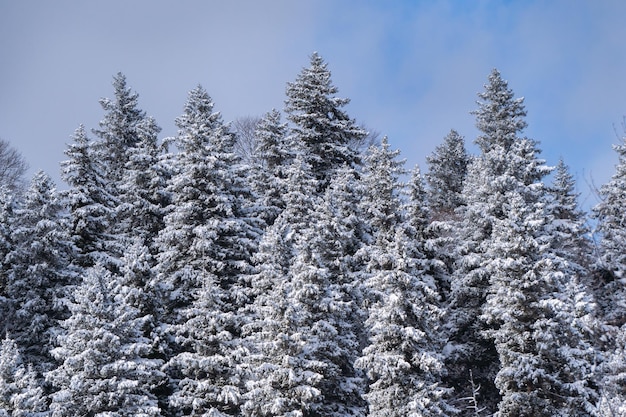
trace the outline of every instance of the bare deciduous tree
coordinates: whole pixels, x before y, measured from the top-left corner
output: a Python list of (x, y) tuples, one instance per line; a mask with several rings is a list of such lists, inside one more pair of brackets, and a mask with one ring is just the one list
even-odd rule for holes
[(28, 165), (21, 153), (11, 146), (7, 140), (0, 139), (0, 186), (4, 186), (13, 191), (22, 189), (24, 186), (24, 175), (28, 169)]
[(241, 117), (232, 122), (232, 129), (236, 136), (235, 149), (236, 153), (241, 157), (243, 162), (248, 163), (252, 162), (257, 144), (258, 140), (256, 136), (256, 129), (261, 119), (259, 117), (249, 116)]

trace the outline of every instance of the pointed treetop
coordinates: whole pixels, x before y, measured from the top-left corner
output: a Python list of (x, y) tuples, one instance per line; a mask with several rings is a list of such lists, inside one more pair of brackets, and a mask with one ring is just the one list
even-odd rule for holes
[(476, 139), (476, 143), (480, 146), (483, 152), (488, 152), (495, 144), (509, 148), (517, 135), (528, 125), (525, 120), (526, 112), (522, 98), (515, 99), (513, 91), (508, 86), (507, 80), (503, 80), (498, 70), (494, 69), (491, 73), (485, 86), (485, 91), (479, 94), (478, 109), (472, 112), (476, 117), (476, 126), (483, 134)]

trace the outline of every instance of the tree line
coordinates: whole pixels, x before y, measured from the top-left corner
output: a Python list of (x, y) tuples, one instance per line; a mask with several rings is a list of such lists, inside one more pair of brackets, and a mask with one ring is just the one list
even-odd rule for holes
[(491, 72), (475, 108), (478, 155), (467, 153), (464, 137), (453, 129), (427, 159), (428, 171), (408, 170), (385, 136), (377, 142), (343, 109), (349, 100), (339, 97), (326, 62), (315, 52), (293, 82), (287, 83), (284, 111), (273, 110), (238, 131), (224, 121), (202, 85), (190, 91), (173, 137), (159, 140), (160, 127), (143, 109), (121, 73), (113, 78), (114, 98), (100, 100), (105, 115), (96, 129), (78, 128), (66, 150), (61, 174), (69, 189), (59, 192), (48, 175), (39, 171), (24, 192), (5, 186), (0, 193), (0, 306), (4, 336), (0, 350), (0, 416), (282, 416), (287, 417), (500, 416), (626, 416), (626, 296), (624, 292), (626, 260), (626, 141), (614, 147), (620, 158), (612, 179), (598, 190), (602, 200), (591, 213), (598, 228), (592, 240), (586, 214), (578, 206), (575, 182), (563, 160), (553, 167), (544, 162), (537, 142), (524, 136), (526, 109), (496, 69)]

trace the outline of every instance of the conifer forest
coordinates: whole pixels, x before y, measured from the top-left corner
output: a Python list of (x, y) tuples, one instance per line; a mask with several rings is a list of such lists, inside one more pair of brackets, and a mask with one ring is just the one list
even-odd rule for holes
[(4, 187), (0, 192), (0, 305), (3, 332), (0, 350), (0, 416), (31, 417), (184, 417), (443, 417), (447, 416), (548, 417), (626, 417), (626, 138), (613, 148), (620, 158), (610, 181), (598, 188), (599, 202), (588, 214), (579, 207), (575, 181), (564, 161), (544, 161), (537, 141), (524, 136), (526, 109), (497, 69), (487, 75), (473, 112), (479, 134), (471, 139), (479, 152), (470, 155), (463, 136), (452, 129), (427, 159), (427, 168), (407, 167), (387, 138), (370, 134), (347, 113), (326, 62), (315, 52), (308, 65), (287, 84), (284, 110), (272, 110), (248, 124), (247, 133), (224, 121), (209, 93), (200, 85), (189, 92), (176, 123), (178, 134), (160, 140), (160, 126), (139, 107), (139, 98), (121, 73), (113, 77), (113, 98), (100, 100), (103, 115), (98, 127), (77, 127), (61, 164), (64, 186), (58, 188), (47, 174), (39, 171), (25, 187)]

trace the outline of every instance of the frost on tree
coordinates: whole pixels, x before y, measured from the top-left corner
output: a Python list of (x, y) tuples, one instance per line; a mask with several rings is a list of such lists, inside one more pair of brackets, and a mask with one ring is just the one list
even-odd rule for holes
[(36, 378), (36, 373), (31, 366), (23, 363), (21, 355), (15, 342), (7, 335), (2, 342), (0, 349), (0, 416), (5, 417), (43, 417), (48, 416), (46, 397), (42, 388)]
[(491, 283), (491, 272), (486, 267), (491, 258), (488, 252), (492, 244), (492, 234), (495, 224), (506, 217), (506, 204), (511, 192), (516, 192), (522, 188), (532, 196), (538, 192), (533, 185), (549, 172), (535, 156), (534, 142), (518, 136), (526, 126), (523, 99), (515, 99), (513, 93), (496, 69), (490, 75), (484, 92), (479, 94), (478, 108), (475, 112), (477, 126), (481, 133), (475, 141), (481, 152), (469, 166), (463, 190), (463, 198), (466, 205), (460, 209), (460, 219), (456, 227), (459, 242), (455, 272), (451, 284), (449, 316), (450, 340), (448, 362), (450, 370), (450, 381), (462, 397), (469, 396), (469, 379), (471, 370), (476, 383), (481, 385), (481, 401), (488, 411), (494, 412), (500, 396), (493, 382), (499, 367), (499, 358), (492, 341), (486, 339), (483, 332), (489, 328), (480, 317)]
[(613, 146), (619, 157), (612, 179), (600, 188), (600, 196), (602, 200), (592, 211), (597, 221), (596, 233), (600, 236), (600, 256), (597, 262), (596, 271), (599, 289), (597, 293), (600, 299), (604, 312), (604, 320), (609, 324), (620, 327), (626, 324), (626, 295), (624, 288), (626, 281), (626, 240), (626, 194), (626, 136), (623, 136), (620, 144)]
[(60, 363), (59, 367), (47, 373), (46, 378), (53, 388), (50, 407), (53, 416), (99, 415), (156, 417), (162, 414), (153, 388), (162, 383), (164, 376), (160, 370), (161, 361), (151, 358), (152, 341), (144, 335), (143, 330), (150, 317), (141, 315), (140, 311), (132, 305), (136, 290), (128, 286), (101, 265), (86, 270), (82, 284), (75, 290), (70, 305), (71, 317), (63, 322), (65, 333), (58, 338), (58, 347), (51, 352)]
[(69, 159), (61, 163), (62, 169), (62, 178), (71, 188), (64, 193), (70, 215), (70, 232), (79, 252), (77, 262), (82, 266), (91, 266), (97, 263), (108, 265), (115, 262), (112, 258), (112, 253), (117, 252), (116, 240), (109, 230), (112, 213), (111, 207), (115, 205), (115, 199), (108, 190), (108, 186), (101, 169), (92, 150), (93, 145), (87, 136), (84, 127), (80, 126), (75, 132), (73, 138), (75, 142), (69, 145), (65, 152)]
[(404, 217), (401, 210), (401, 187), (398, 178), (402, 171), (402, 162), (396, 160), (398, 152), (390, 150), (385, 137), (380, 147), (371, 147), (366, 157), (364, 180), (367, 190), (366, 205), (369, 215), (370, 226), (374, 237), (367, 249), (366, 287), (368, 296), (366, 302), (368, 318), (365, 323), (367, 332), (368, 342), (356, 365), (366, 373), (369, 388), (364, 395), (369, 404), (369, 416), (416, 416), (420, 415), (439, 416), (451, 415), (455, 410), (445, 402), (449, 392), (440, 382), (444, 372), (441, 354), (444, 342), (440, 337), (440, 326), (444, 311), (438, 305), (439, 298), (433, 277), (427, 274), (428, 262), (420, 247), (422, 240), (420, 235), (425, 223), (425, 208), (419, 175), (408, 206), (404, 207)]
[(166, 343), (164, 348), (170, 359), (168, 366), (172, 375), (174, 391), (170, 397), (174, 408), (180, 412), (207, 413), (213, 409), (230, 415), (238, 412), (241, 380), (236, 364), (239, 356), (236, 346), (241, 336), (242, 316), (238, 312), (250, 302), (249, 276), (252, 271), (251, 261), (260, 233), (260, 223), (251, 214), (251, 192), (244, 179), (243, 167), (234, 151), (234, 137), (223, 122), (219, 113), (213, 111), (213, 102), (206, 91), (200, 86), (190, 92), (183, 114), (177, 120), (179, 132), (175, 140), (178, 153), (171, 158), (178, 168), (168, 182), (167, 190), (171, 197), (171, 202), (164, 220), (165, 226), (157, 238), (157, 283), (164, 309), (162, 333)]
[[(263, 241), (259, 258), (267, 260), (259, 266), (261, 272), (254, 282), (267, 288), (267, 293), (260, 292), (254, 305), (258, 320), (250, 326), (250, 339), (258, 349), (250, 359), (254, 376), (248, 385), (247, 401), (244, 406), (245, 415), (256, 416), (300, 415), (361, 416), (364, 412), (361, 396), (361, 379), (352, 365), (359, 346), (358, 337), (360, 287), (354, 276), (353, 256), (361, 245), (361, 221), (351, 208), (356, 205), (358, 187), (353, 169), (345, 167), (331, 183), (323, 199), (309, 216), (310, 226), (303, 228), (293, 244), (285, 233), (290, 227), (280, 229), (282, 215), (278, 218)], [(267, 257), (268, 251), (273, 250), (289, 253), (290, 244), (294, 258), (287, 262), (275, 262), (283, 258)], [(290, 212), (289, 204), (283, 214)]]
[(302, 69), (295, 81), (287, 84), (285, 112), (291, 124), (290, 134), (295, 145), (310, 166), (322, 190), (328, 186), (335, 170), (346, 164), (352, 166), (359, 161), (357, 152), (351, 148), (350, 143), (363, 138), (368, 134), (357, 125), (342, 109), (350, 100), (334, 96), (339, 91), (332, 83), (331, 74), (320, 54), (314, 53), (310, 59), (310, 67)]
[(11, 237), (14, 246), (4, 259), (9, 270), (6, 291), (14, 306), (14, 312), (9, 322), (9, 330), (22, 351), (27, 361), (36, 365), (38, 371), (46, 370), (53, 366), (54, 361), (49, 354), (51, 343), (59, 329), (58, 322), (67, 318), (69, 313), (64, 303), (65, 298), (77, 279), (75, 270), (70, 265), (75, 254), (74, 246), (67, 232), (67, 225), (62, 202), (51, 179), (42, 171), (34, 176), (21, 204), (16, 208)]
[(284, 195), (286, 191), (287, 171), (294, 157), (294, 152), (291, 145), (287, 140), (287, 124), (281, 122), (280, 114), (276, 109), (265, 115), (259, 122), (256, 130), (257, 144), (253, 156), (253, 173), (251, 183), (252, 188), (262, 208), (262, 217), (267, 225), (271, 225), (285, 207)]
[(451, 130), (441, 145), (437, 146), (434, 152), (426, 158), (430, 171), (425, 175), (428, 185), (428, 200), (431, 212), (434, 218), (438, 220), (444, 220), (455, 217), (455, 210), (463, 204), (462, 192), (470, 159), (465, 148), (464, 139), (457, 131)]

